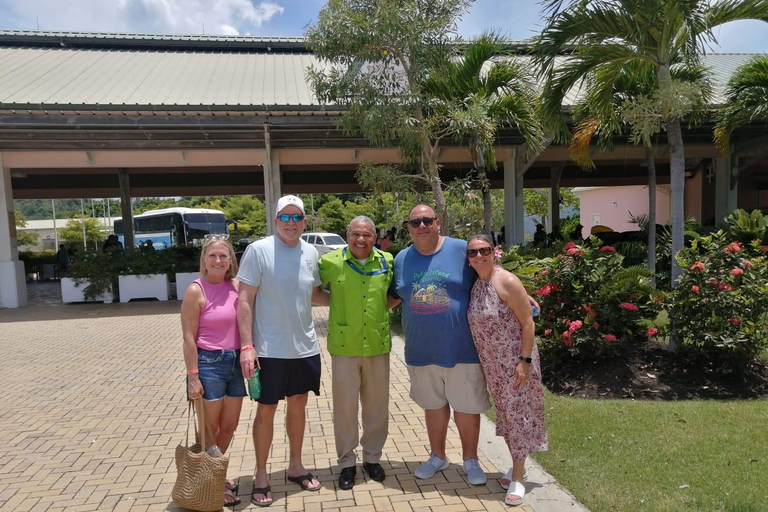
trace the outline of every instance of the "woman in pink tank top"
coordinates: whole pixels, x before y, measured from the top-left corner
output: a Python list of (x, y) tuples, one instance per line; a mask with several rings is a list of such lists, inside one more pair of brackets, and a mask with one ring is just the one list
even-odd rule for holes
[[(238, 296), (236, 276), (238, 269), (234, 251), (226, 235), (208, 235), (203, 245), (200, 264), (201, 277), (193, 282), (184, 293), (181, 311), (183, 338), (183, 351), (187, 374), (187, 389), (188, 399), (205, 399), (206, 442), (209, 453), (214, 444), (221, 453), (226, 453), (238, 424), (243, 398), (246, 392), (239, 360), (241, 350), (253, 350), (253, 346), (241, 347), (236, 318)], [(237, 483), (229, 479), (222, 483), (224, 506), (233, 506), (242, 502), (237, 496)]]

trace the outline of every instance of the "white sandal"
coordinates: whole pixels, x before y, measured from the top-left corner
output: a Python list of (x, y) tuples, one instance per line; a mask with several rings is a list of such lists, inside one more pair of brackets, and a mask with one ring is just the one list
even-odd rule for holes
[[(509, 488), (509, 484), (504, 485), (503, 480), (507, 480), (509, 482), (513, 481), (512, 480), (512, 473), (513, 471), (511, 467), (508, 471), (499, 481), (501, 486), (505, 490)], [(528, 475), (527, 470), (523, 475), (523, 481), (526, 482), (528, 481)]]
[[(514, 486), (510, 486), (510, 488), (506, 495), (504, 500), (505, 504), (512, 506), (518, 506), (524, 503), (525, 496), (526, 492), (525, 487), (522, 483), (518, 481), (514, 481)], [(518, 498), (512, 500), (511, 496), (517, 496)]]

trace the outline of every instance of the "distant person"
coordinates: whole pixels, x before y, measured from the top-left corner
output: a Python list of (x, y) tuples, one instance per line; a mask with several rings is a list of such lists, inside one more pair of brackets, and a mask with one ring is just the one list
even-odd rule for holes
[(569, 237), (572, 240), (576, 242), (583, 242), (583, 225), (579, 224), (578, 224), (574, 230), (571, 233)]
[(534, 337), (535, 328), (529, 297), (519, 278), (500, 267), (490, 239), (485, 234), (472, 236), (467, 243), (467, 259), (478, 276), (472, 288), (467, 314), (469, 325), (480, 362), (495, 404), (497, 413), (496, 434), (504, 438), (513, 460), (513, 466), (501, 480), (502, 487), (509, 488), (504, 503), (514, 506), (521, 505), (525, 497), (525, 461), (528, 453), (548, 450), (548, 443), (544, 412), (544, 400), (539, 356)]
[(380, 239), (379, 243), (379, 247), (380, 249), (385, 251), (392, 245), (393, 237), (391, 230), (387, 230), (383, 238)]
[(533, 246), (540, 246), (546, 244), (547, 240), (547, 234), (544, 227), (541, 223), (536, 223), (536, 230), (533, 236)]
[(58, 250), (56, 254), (56, 258), (59, 269), (59, 273), (61, 274), (65, 273), (68, 269), (69, 264), (70, 260), (69, 254), (64, 244), (60, 244)]
[(115, 234), (110, 234), (104, 243), (103, 248), (103, 252), (121, 254), (119, 253), (123, 253), (123, 245)]

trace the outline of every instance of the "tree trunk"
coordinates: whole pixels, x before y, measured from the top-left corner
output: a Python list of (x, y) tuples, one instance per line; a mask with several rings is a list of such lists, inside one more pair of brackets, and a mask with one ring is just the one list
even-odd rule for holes
[(426, 161), (426, 167), (425, 172), (429, 177), (429, 181), (435, 202), (435, 212), (440, 222), (440, 233), (444, 235), (450, 235), (452, 230), (450, 225), (446, 202), (439, 173), (439, 169), (434, 152), (428, 140), (423, 141), (423, 150)]
[(656, 287), (656, 279), (655, 275), (656, 271), (656, 177), (655, 163), (652, 146), (650, 145), (650, 141), (645, 141), (645, 150), (648, 173), (649, 203), (648, 226), (648, 263), (649, 269), (652, 273), (651, 280), (651, 286)]
[[(671, 198), (672, 244), (671, 252), (672, 266), (672, 288), (676, 287), (678, 278), (682, 272), (676, 257), (679, 251), (683, 248), (684, 242), (684, 182), (685, 166), (683, 142), (681, 128), (679, 119), (669, 120), (667, 126), (668, 141), (670, 149)], [(671, 317), (672, 327), (672, 332), (670, 336), (668, 350), (675, 353), (679, 345), (675, 327), (675, 319)]]
[[(483, 202), (484, 224), (484, 233), (489, 236), (493, 241), (492, 230), (492, 208), (491, 195), (489, 186), (485, 185), (482, 188)], [(483, 179), (486, 179), (485, 173), (483, 170), (481, 173)]]

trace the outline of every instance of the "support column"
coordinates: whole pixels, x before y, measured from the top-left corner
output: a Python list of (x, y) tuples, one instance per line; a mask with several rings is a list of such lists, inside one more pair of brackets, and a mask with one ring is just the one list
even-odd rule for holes
[(559, 190), (562, 173), (564, 169), (565, 164), (563, 161), (550, 165), (550, 184), (548, 212), (549, 214), (549, 231), (554, 232), (559, 229), (560, 219), (560, 197)]
[(3, 165), (2, 154), (0, 154), (0, 307), (13, 308), (27, 306), (27, 295), (24, 266), (23, 262), (18, 259), (18, 245), (16, 234), (14, 207), (10, 170)]
[(505, 244), (509, 247), (522, 244), (524, 240), (524, 217), (523, 172), (521, 171), (524, 167), (524, 151), (518, 148), (511, 148), (507, 158), (504, 162), (504, 196)]
[(715, 170), (715, 224), (718, 226), (723, 225), (724, 217), (737, 208), (738, 188), (738, 168), (732, 164), (730, 156), (725, 156), (714, 160)]
[(264, 135), (265, 143), (264, 170), (264, 184), (265, 196), (266, 218), (266, 231), (268, 235), (274, 234), (274, 225), (275, 211), (278, 201), (282, 194), (281, 189), (281, 180), (279, 156), (278, 150), (272, 150), (271, 142), (271, 138), (268, 125), (264, 125), (265, 131)]
[(133, 222), (132, 207), (130, 191), (130, 182), (128, 169), (119, 167), (118, 172), (121, 205), (124, 245), (124, 249), (133, 249), (135, 246), (135, 240), (133, 226)]

